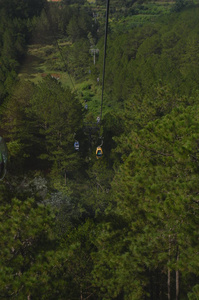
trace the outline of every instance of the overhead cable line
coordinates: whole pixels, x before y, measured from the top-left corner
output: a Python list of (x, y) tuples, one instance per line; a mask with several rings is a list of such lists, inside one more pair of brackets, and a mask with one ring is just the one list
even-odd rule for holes
[(104, 51), (103, 68), (102, 85), (101, 103), (101, 113), (100, 118), (102, 121), (102, 111), (103, 103), (104, 87), (105, 75), (106, 59), (107, 40), (108, 30), (108, 26), (109, 10), (109, 0), (107, 0), (106, 11), (106, 19), (105, 30), (104, 47)]

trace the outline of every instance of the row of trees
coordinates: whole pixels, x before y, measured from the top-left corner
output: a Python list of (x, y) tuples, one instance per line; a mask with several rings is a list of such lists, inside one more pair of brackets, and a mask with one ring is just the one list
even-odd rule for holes
[(45, 0), (23, 1), (24, 0), (16, 1), (7, 1), (1, 0), (0, 5), (0, 63), (1, 67), (0, 72), (0, 99), (1, 105), (4, 98), (8, 95), (12, 85), (16, 78), (19, 65), (22, 61), (23, 58), (26, 53), (26, 46), (29, 40), (32, 27), (32, 19), (39, 15), (46, 2)]
[[(160, 85), (169, 85), (173, 92), (182, 95), (188, 95), (192, 96), (197, 94), (198, 80), (198, 44), (197, 16), (191, 8), (179, 14), (174, 14), (170, 17), (161, 18), (159, 22), (135, 29), (128, 33), (110, 37), (108, 44), (106, 83), (109, 90), (108, 94), (109, 98), (120, 102), (126, 102), (126, 99), (132, 99), (137, 93), (142, 98), (147, 94), (151, 99), (156, 99), (156, 87), (158, 82)], [(190, 24), (186, 28), (181, 24)], [(101, 68), (101, 60), (98, 67)], [(122, 82), (122, 86), (120, 86), (119, 82)]]
[[(89, 57), (89, 49), (91, 45), (89, 41), (88, 34), (89, 34), (90, 39), (97, 41), (97, 25), (93, 20), (91, 11), (86, 11), (78, 6), (63, 5), (61, 10), (56, 4), (38, 0), (32, 1), (22, 1), (2, 1), (0, 12), (0, 62), (1, 66), (0, 75), (0, 98), (2, 103), (4, 98), (8, 95), (15, 80), (20, 66), (27, 52), (27, 43), (56, 43), (57, 40), (63, 37), (67, 38), (73, 42), (78, 42), (82, 39), (80, 43), (85, 45), (86, 59)], [(75, 73), (74, 69), (69, 62), (68, 67), (69, 71)], [(68, 46), (65, 52), (73, 53), (75, 51)], [(79, 48), (79, 43), (72, 48)], [(85, 62), (83, 62), (83, 69), (85, 66)], [(63, 66), (64, 70), (67, 66)]]
[(33, 42), (46, 43), (50, 43), (54, 40), (62, 37), (68, 38), (72, 42), (79, 40), (81, 38), (86, 39), (89, 32), (94, 36), (97, 37), (97, 24), (94, 23), (93, 18), (92, 12), (89, 8), (76, 6), (72, 6), (61, 4), (61, 8), (56, 4), (50, 3), (47, 5), (45, 5), (40, 17), (38, 18), (35, 17), (33, 21), (34, 23), (34, 30), (33, 35), (34, 39)]

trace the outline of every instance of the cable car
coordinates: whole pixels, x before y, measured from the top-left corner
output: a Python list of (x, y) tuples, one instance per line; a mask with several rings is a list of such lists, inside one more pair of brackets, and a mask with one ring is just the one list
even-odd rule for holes
[(8, 152), (6, 144), (3, 138), (1, 136), (0, 138), (0, 180), (4, 180), (2, 179), (4, 178), (6, 173), (6, 169), (8, 157)]
[(79, 142), (77, 141), (75, 141), (74, 145), (74, 149), (77, 151), (79, 151)]
[(103, 155), (102, 147), (100, 146), (99, 145), (96, 149), (96, 155), (97, 159), (101, 158)]

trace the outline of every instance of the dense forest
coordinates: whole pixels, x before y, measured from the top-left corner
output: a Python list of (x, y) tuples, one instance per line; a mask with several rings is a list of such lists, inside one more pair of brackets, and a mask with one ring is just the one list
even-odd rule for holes
[[(166, 1), (110, 0), (110, 8), (103, 104), (101, 98), (103, 66), (106, 1), (64, 0), (55, 3), (44, 0), (0, 0), (0, 135), (6, 142), (9, 155), (6, 175), (0, 183), (0, 299), (29, 299), (106, 300), (110, 299), (125, 300), (195, 300), (199, 299), (199, 103), (199, 2), (186, 0)], [(99, 144), (103, 149), (103, 157), (97, 160), (95, 151)], [(79, 141), (79, 152), (74, 149), (74, 141)], [(100, 124), (95, 121), (102, 111), (101, 117)]]

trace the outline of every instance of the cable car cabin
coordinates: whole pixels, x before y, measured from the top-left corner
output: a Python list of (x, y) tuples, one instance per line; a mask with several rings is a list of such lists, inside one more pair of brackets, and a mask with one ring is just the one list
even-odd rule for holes
[(0, 137), (0, 179), (1, 181), (4, 177), (6, 173), (6, 168), (8, 157), (8, 152), (6, 144), (2, 137)]
[(74, 145), (74, 149), (77, 151), (79, 151), (79, 142), (77, 141), (75, 141)]
[(103, 155), (102, 147), (100, 146), (99, 145), (96, 149), (96, 155), (97, 159), (101, 158)]
[(98, 115), (97, 120), (97, 124), (101, 123), (100, 122), (100, 117)]

